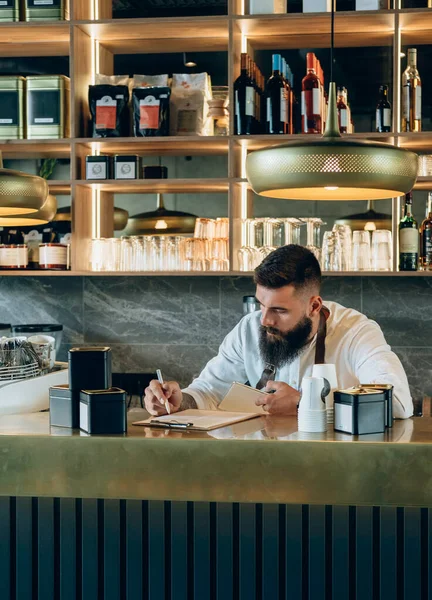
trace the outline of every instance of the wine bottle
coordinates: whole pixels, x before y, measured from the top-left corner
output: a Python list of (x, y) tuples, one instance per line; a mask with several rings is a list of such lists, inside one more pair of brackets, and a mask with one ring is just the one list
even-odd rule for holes
[(315, 57), (314, 53), (307, 53), (307, 74), (302, 81), (302, 133), (321, 133), (322, 129), (321, 108), (321, 87), (319, 79), (316, 73), (314, 61)]
[(241, 73), (234, 83), (235, 103), (235, 134), (240, 135), (249, 135), (253, 134), (254, 130), (255, 102), (255, 91), (252, 80), (249, 76), (248, 71), (248, 55), (245, 53), (241, 53)]
[(379, 89), (380, 96), (379, 101), (376, 108), (376, 132), (391, 132), (391, 105), (388, 99), (388, 85), (382, 85)]
[(417, 50), (411, 47), (408, 51), (408, 64), (402, 76), (402, 132), (421, 132), (421, 100), (422, 88), (421, 81), (417, 67)]
[(340, 133), (348, 133), (348, 108), (343, 91), (344, 88), (338, 88), (338, 96), (337, 105), (338, 113), (339, 127)]
[(286, 92), (285, 87), (281, 73), (281, 66), (282, 62), (280, 54), (274, 54), (272, 58), (272, 63), (273, 73), (267, 82), (266, 89), (267, 116), (266, 119), (266, 132), (270, 134), (281, 134), (285, 133)]
[(428, 197), (426, 211), (426, 217), (422, 223), (420, 231), (421, 245), (421, 265), (424, 270), (432, 270), (432, 192), (429, 192)]
[(400, 271), (416, 271), (418, 268), (418, 250), (419, 242), (418, 225), (412, 214), (412, 193), (408, 193), (405, 197), (404, 215), (400, 221), (399, 226), (399, 267)]

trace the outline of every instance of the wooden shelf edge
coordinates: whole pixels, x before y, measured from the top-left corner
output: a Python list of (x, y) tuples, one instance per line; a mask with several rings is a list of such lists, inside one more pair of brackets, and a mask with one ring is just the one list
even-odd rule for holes
[[(68, 271), (25, 270), (8, 270), (4, 271), (0, 270), (0, 277), (5, 276), (15, 276), (38, 277), (42, 276), (73, 277), (198, 277), (202, 276), (207, 277), (244, 277), (251, 278), (254, 272), (232, 271), (211, 271), (201, 272), (197, 271), (149, 272), (108, 272), (76, 271), (72, 270)], [(432, 271), (400, 272), (373, 272), (323, 272), (324, 278), (331, 277), (427, 277), (432, 276)]]

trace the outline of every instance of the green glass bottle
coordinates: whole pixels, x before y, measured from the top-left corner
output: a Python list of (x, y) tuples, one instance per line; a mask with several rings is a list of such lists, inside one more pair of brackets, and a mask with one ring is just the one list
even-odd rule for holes
[(418, 269), (419, 245), (419, 236), (418, 225), (412, 214), (412, 193), (408, 193), (405, 197), (404, 215), (399, 224), (399, 271), (415, 271)]

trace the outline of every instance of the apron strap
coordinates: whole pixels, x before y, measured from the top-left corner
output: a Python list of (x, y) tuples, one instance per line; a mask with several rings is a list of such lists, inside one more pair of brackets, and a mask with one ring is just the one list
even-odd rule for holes
[(315, 360), (315, 364), (325, 364), (325, 342), (327, 331), (327, 320), (330, 314), (328, 309), (324, 305), (320, 312), (320, 317), (318, 330), (317, 335), (316, 343)]
[[(327, 320), (331, 312), (324, 305), (320, 312), (320, 319), (317, 333), (315, 357), (315, 364), (325, 364), (325, 342), (327, 331)], [(276, 369), (274, 365), (267, 363), (264, 369), (260, 379), (256, 385), (256, 389), (260, 390), (264, 388), (268, 381), (274, 381), (275, 379)]]

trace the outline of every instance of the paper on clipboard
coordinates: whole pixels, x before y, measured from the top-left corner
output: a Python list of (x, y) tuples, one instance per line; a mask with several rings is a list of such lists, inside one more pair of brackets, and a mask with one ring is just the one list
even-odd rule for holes
[(268, 394), (254, 388), (235, 382), (234, 382), (226, 395), (220, 404), (218, 409), (225, 411), (246, 412), (250, 413), (267, 414), (264, 410), (262, 406), (258, 406), (254, 403), (257, 399), (261, 399)]

